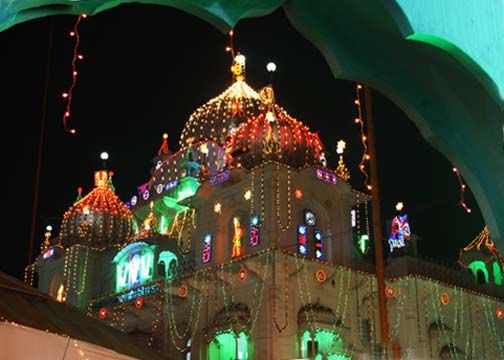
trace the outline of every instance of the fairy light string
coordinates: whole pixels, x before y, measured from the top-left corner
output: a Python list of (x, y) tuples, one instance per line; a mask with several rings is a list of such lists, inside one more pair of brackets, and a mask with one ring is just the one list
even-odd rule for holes
[(455, 167), (453, 167), (452, 171), (456, 174), (460, 187), (460, 199), (458, 204), (463, 207), (465, 211), (469, 214), (472, 212), (472, 209), (466, 204), (464, 196), (467, 186), (463, 180), (459, 169)]
[(62, 93), (62, 97), (66, 102), (65, 111), (63, 115), (63, 122), (64, 130), (72, 135), (76, 134), (76, 129), (68, 127), (68, 122), (72, 112), (71, 110), (72, 106), (73, 96), (73, 92), (75, 88), (77, 83), (78, 73), (77, 65), (78, 61), (83, 60), (83, 55), (79, 52), (80, 40), (79, 26), (82, 20), (87, 18), (87, 14), (82, 14), (78, 16), (78, 17), (73, 27), (73, 30), (68, 34), (75, 39), (73, 50), (73, 55), (71, 64), (72, 70), (72, 81), (70, 86), (67, 91)]
[(365, 133), (365, 127), (363, 117), (361, 92), (363, 88), (362, 84), (356, 83), (356, 87), (355, 92), (356, 97), (354, 101), (357, 111), (357, 116), (354, 121), (358, 125), (360, 130), (361, 140), (363, 148), (363, 154), (361, 160), (359, 164), (359, 170), (364, 176), (364, 184), (368, 190), (371, 190), (370, 180), (369, 175), (366, 170), (366, 161), (370, 161), (370, 156), (368, 150), (367, 137)]

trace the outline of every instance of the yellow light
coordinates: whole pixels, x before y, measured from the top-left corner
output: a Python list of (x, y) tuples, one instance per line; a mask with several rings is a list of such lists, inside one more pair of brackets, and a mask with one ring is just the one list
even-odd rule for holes
[(250, 189), (246, 191), (244, 195), (245, 200), (250, 200), (252, 196), (252, 192)]
[(215, 203), (214, 208), (214, 212), (220, 214), (221, 214), (222, 206), (220, 202), (216, 202), (218, 203)]
[(168, 134), (166, 133), (163, 134), (163, 139), (167, 140), (166, 139), (168, 138)]
[(337, 153), (339, 154), (343, 154), (344, 150), (346, 147), (346, 142), (343, 140), (339, 140), (337, 143)]
[(404, 207), (404, 206), (403, 202), (398, 202), (395, 207), (397, 211), (401, 211)]

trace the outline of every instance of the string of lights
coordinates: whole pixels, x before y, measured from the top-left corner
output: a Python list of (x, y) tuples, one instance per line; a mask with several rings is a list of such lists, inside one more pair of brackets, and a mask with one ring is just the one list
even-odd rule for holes
[(364, 184), (368, 190), (371, 190), (370, 180), (369, 175), (366, 170), (366, 161), (370, 161), (370, 156), (368, 151), (367, 138), (365, 131), (365, 127), (363, 117), (362, 105), (361, 92), (363, 88), (361, 84), (356, 83), (356, 91), (355, 89), (356, 99), (353, 101), (357, 108), (357, 116), (354, 121), (355, 123), (359, 125), (360, 132), (363, 149), (363, 154), (361, 160), (359, 164), (359, 168), (360, 172), (364, 175)]
[(62, 93), (62, 98), (66, 100), (66, 104), (65, 111), (63, 115), (63, 120), (64, 130), (72, 134), (76, 134), (76, 128), (68, 128), (68, 121), (71, 115), (71, 109), (73, 97), (73, 92), (77, 82), (78, 73), (77, 68), (77, 62), (84, 59), (83, 55), (79, 52), (80, 39), (79, 26), (82, 20), (87, 18), (87, 14), (80, 14), (77, 18), (72, 31), (68, 34), (75, 39), (73, 50), (73, 55), (71, 64), (72, 70), (72, 81), (70, 86), (68, 90)]
[(457, 177), (460, 187), (460, 195), (459, 206), (460, 204), (469, 215), (472, 211), (472, 209), (467, 205), (465, 201), (464, 194), (466, 190), (466, 185), (462, 178), (462, 177), (458, 168), (454, 167), (453, 167), (452, 171), (457, 175)]

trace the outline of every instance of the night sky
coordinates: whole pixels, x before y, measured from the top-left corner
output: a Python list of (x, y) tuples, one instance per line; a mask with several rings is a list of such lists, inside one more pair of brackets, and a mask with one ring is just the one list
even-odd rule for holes
[[(53, 42), (50, 54), (46, 132), (44, 141), (40, 204), (35, 249), (39, 248), (46, 225), (51, 224), (57, 233), (61, 215), (75, 201), (77, 187), (82, 186), (85, 194), (93, 187), (92, 174), (100, 165), (99, 155), (102, 150), (110, 153), (109, 168), (115, 172), (114, 181), (119, 196), (125, 201), (136, 193), (136, 187), (149, 180), (152, 158), (161, 143), (163, 133), (168, 132), (171, 150), (176, 150), (183, 125), (196, 108), (222, 92), (231, 84), (230, 55), (224, 51), (228, 37), (200, 19), (172, 8), (132, 4), (116, 8), (84, 20), (81, 24), (81, 52), (86, 57), (79, 65), (79, 78), (75, 92), (70, 126), (79, 130), (76, 137), (63, 132), (62, 117), (65, 107), (60, 94), (70, 86), (73, 38), (68, 35), (77, 17), (67, 16), (40, 19), (18, 25), (0, 34), (0, 55), (2, 95), (0, 114), (4, 128), (3, 134), (4, 220), (0, 270), (21, 278), (27, 261), (36, 162), (50, 33)], [(451, 165), (439, 152), (428, 145), (410, 120), (387, 98), (374, 91), (373, 104), (375, 117), (383, 218), (395, 216), (394, 204), (399, 200), (405, 203), (412, 231), (423, 239), (419, 246), (421, 254), (454, 263), (461, 247), (468, 243), (485, 225), (470, 189), (465, 199), (474, 212), (469, 215), (458, 205), (459, 185)], [(334, 79), (321, 53), (292, 27), (281, 9), (269, 16), (240, 22), (235, 29), (235, 49), (247, 56), (247, 82), (257, 90), (268, 83), (269, 76), (265, 69), (266, 62), (273, 61), (278, 65), (274, 80), (277, 100), (289, 113), (320, 133), (329, 155), (329, 166), (335, 168), (337, 161), (335, 151), (337, 139), (348, 141), (345, 159), (351, 173), (351, 183), (355, 189), (363, 189), (363, 179), (356, 168), (362, 154), (359, 129), (355, 123), (354, 82)]]

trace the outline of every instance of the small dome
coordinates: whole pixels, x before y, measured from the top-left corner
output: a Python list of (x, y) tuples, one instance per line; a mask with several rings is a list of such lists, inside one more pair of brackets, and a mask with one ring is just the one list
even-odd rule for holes
[(182, 132), (179, 145), (183, 148), (186, 147), (188, 142), (213, 141), (223, 146), (227, 140), (230, 133), (238, 126), (247, 119), (259, 115), (264, 109), (264, 105), (260, 98), (259, 94), (254, 90), (243, 80), (238, 80), (220, 95), (212, 99), (198, 109), (191, 115)]
[(270, 109), (249, 120), (237, 129), (226, 146), (226, 151), (242, 166), (248, 169), (252, 168), (265, 161), (276, 161), (297, 168), (307, 165), (320, 165), (324, 150), (323, 145), (317, 134), (310, 132), (309, 128), (299, 121), (291, 117), (279, 105), (273, 104)]
[(73, 245), (78, 244), (92, 248), (103, 249), (113, 247), (120, 247), (131, 240), (133, 234), (132, 215), (128, 208), (114, 193), (111, 180), (106, 171), (97, 171), (94, 176), (95, 180), (95, 188), (88, 194), (76, 202), (65, 212), (61, 226), (60, 237), (61, 242), (64, 247), (69, 247)]

